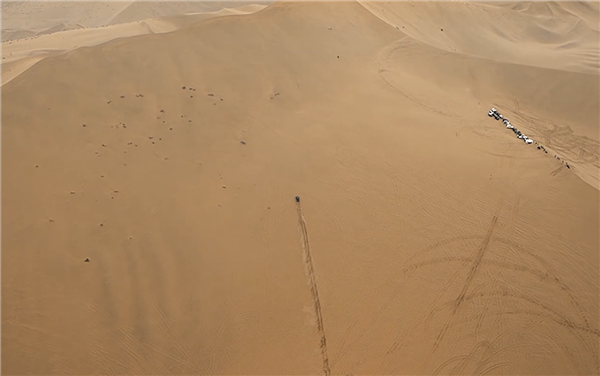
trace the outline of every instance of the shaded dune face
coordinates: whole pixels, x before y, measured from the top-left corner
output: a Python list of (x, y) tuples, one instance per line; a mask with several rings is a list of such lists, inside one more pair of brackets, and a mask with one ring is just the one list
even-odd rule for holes
[(116, 2), (96, 1), (92, 2), (84, 1), (58, 2), (30, 2), (14, 1), (1, 4), (2, 30), (2, 41), (6, 41), (48, 34), (62, 29), (67, 30), (79, 28), (95, 28), (141, 21), (149, 19), (179, 17), (192, 14), (219, 12), (225, 8), (239, 8), (244, 9), (265, 6), (273, 1), (255, 1), (251, 2), (243, 1), (209, 1), (195, 2), (169, 1), (165, 2), (155, 1), (122, 1)]
[[(599, 365), (598, 274), (598, 74), (591, 69), (597, 56), (593, 19), (581, 4), (280, 2), (255, 13), (202, 20), (169, 33), (129, 37), (44, 58), (2, 86), (2, 371), (7, 374), (501, 374), (597, 374)], [(550, 153), (525, 144), (486, 113), (493, 106)]]
[(60, 55), (78, 48), (96, 46), (116, 39), (142, 35), (166, 33), (185, 28), (207, 19), (229, 15), (237, 15), (254, 13), (264, 8), (269, 2), (250, 3), (238, 2), (197, 2), (82, 2), (2, 3), (2, 39), (3, 43), (1, 64), (2, 74), (2, 85), (6, 84), (39, 61), (49, 57)]
[(364, 6), (385, 22), (399, 29), (413, 38), (442, 50), (491, 59), (497, 61), (598, 75), (599, 55), (598, 2), (520, 2), (514, 3), (492, 2), (457, 3), (431, 2), (361, 2)]

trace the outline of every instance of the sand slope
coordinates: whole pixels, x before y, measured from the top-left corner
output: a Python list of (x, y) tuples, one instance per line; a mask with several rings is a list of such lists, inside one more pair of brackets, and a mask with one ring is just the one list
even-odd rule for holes
[(272, 3), (272, 1), (229, 1), (225, 2), (211, 1), (194, 2), (176, 1), (134, 1), (111, 20), (111, 24), (127, 23), (143, 19), (179, 16), (183, 14), (196, 13), (208, 13), (217, 12), (223, 9), (231, 9), (240, 8), (249, 10), (258, 6), (256, 5), (266, 5)]
[[(401, 31), (414, 38), (443, 50), (462, 53), (494, 60), (569, 71), (597, 74), (600, 66), (598, 19), (599, 7), (598, 2), (580, 3), (561, 3), (519, 2), (509, 6), (499, 7), (494, 3), (488, 4), (476, 2), (389, 2), (385, 3), (364, 1), (360, 3), (380, 18)], [(546, 14), (552, 10), (551, 16)], [(583, 19), (581, 14), (587, 17)]]
[[(3, 186), (2, 261), (2, 371), (7, 374), (323, 374), (326, 368), (333, 374), (598, 374), (598, 302), (599, 196), (592, 182), (598, 158), (598, 139), (591, 131), (598, 102), (597, 75), (585, 69), (569, 69), (560, 58), (544, 65), (472, 54), (467, 49), (449, 48), (466, 42), (457, 36), (448, 45), (427, 39), (417, 11), (409, 18), (415, 30), (403, 32), (363, 3), (302, 3), (282, 2), (250, 15), (213, 18), (166, 34), (134, 36), (45, 58), (2, 87)], [(493, 105), (554, 152), (565, 154), (573, 168), (519, 141), (486, 112)], [(451, 14), (459, 4), (435, 5)], [(316, 304), (321, 307), (322, 331), (317, 326)], [(318, 299), (308, 287), (313, 277), (318, 289)], [(524, 12), (498, 6), (487, 11)], [(305, 258), (308, 249), (312, 257), (313, 274)], [(584, 57), (569, 66), (586, 67)]]
[[(5, 41), (2, 46), (2, 81), (2, 85), (8, 82), (28, 69), (34, 64), (47, 57), (64, 53), (82, 47), (88, 47), (98, 45), (116, 39), (140, 35), (170, 32), (191, 25), (205, 19), (222, 16), (249, 14), (263, 9), (266, 5), (237, 3), (225, 3), (230, 6), (242, 4), (239, 8), (220, 8), (216, 11), (196, 12), (201, 9), (214, 9), (217, 5), (210, 2), (188, 3), (173, 3), (168, 6), (160, 3), (135, 2), (123, 9), (115, 16), (111, 13), (111, 19), (107, 21), (97, 9), (87, 9), (99, 5), (97, 4), (70, 2), (72, 3), (51, 3), (41, 8), (48, 14), (53, 14), (54, 8), (66, 8), (74, 12), (93, 11), (96, 16), (95, 22), (90, 21), (91, 25), (96, 25), (103, 20), (107, 24), (102, 26), (85, 28), (79, 24), (73, 25), (61, 22), (49, 28), (36, 32), (29, 30), (9, 31), (3, 30), (3, 34), (6, 38), (13, 37), (18, 37), (22, 39)], [(107, 3), (107, 9), (100, 9), (105, 11), (113, 10)], [(9, 13), (17, 13), (12, 7)], [(48, 21), (44, 18), (43, 24), (48, 25)], [(29, 2), (23, 8), (28, 9)]]
[(14, 40), (30, 36), (46, 34), (58, 25), (78, 25), (88, 28), (109, 25), (116, 16), (130, 5), (133, 1), (111, 2), (42, 2), (20, 1), (9, 1), (1, 3), (2, 19), (2, 41)]
[(47, 34), (61, 30), (67, 30), (80, 27), (91, 28), (140, 21), (151, 18), (160, 18), (176, 16), (191, 13), (205, 13), (216, 12), (224, 8), (237, 8), (270, 3), (269, 1), (229, 1), (225, 2), (215, 1), (189, 2), (175, 1), (164, 2), (152, 1), (93, 1), (46, 2), (34, 1), (6, 1), (1, 4), (0, 8), (2, 15), (2, 41), (14, 40), (39, 35)]

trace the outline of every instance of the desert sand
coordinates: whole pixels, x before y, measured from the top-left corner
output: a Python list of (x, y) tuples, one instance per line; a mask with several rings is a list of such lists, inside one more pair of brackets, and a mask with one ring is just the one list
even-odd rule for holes
[[(9, 27), (18, 39), (4, 39), (2, 56), (19, 55), (4, 64), (22, 65), (2, 87), (2, 373), (60, 375), (151, 374), (344, 375), (348, 374), (599, 375), (599, 34), (599, 3), (479, 2), (276, 2), (261, 10), (192, 20), (190, 13), (219, 11), (182, 5), (163, 14), (142, 3), (117, 4), (93, 15), (70, 9), (68, 18), (46, 23), (42, 10)], [(509, 121), (549, 151), (525, 144), (486, 113), (495, 106)], [(57, 23), (78, 28), (44, 34)], [(37, 60), (44, 49), (55, 51)]]
[[(237, 2), (216, 3), (212, 2), (46, 2), (30, 2), (6, 2), (2, 4), (2, 17), (3, 27), (2, 34), (1, 85), (5, 84), (41, 60), (56, 55), (71, 51), (77, 48), (95, 46), (115, 39), (141, 35), (171, 32), (209, 18), (230, 15), (250, 14), (263, 9), (265, 2), (260, 4)], [(29, 27), (24, 30), (18, 27)]]
[(2, 16), (2, 41), (7, 41), (58, 32), (64, 30), (87, 28), (94, 28), (138, 21), (160, 17), (170, 17), (201, 13), (211, 13), (231, 9), (253, 7), (272, 3), (272, 1), (257, 0), (252, 2), (242, 1), (204, 1), (200, 2), (160, 1), (147, 2), (139, 1), (81, 1), (57, 2), (25, 1), (6, 1), (1, 4)]

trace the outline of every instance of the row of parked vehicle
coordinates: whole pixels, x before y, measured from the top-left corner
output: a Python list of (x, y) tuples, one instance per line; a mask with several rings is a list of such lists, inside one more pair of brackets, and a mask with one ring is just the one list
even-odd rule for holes
[[(518, 138), (522, 140), (527, 144), (533, 144), (534, 142), (533, 140), (525, 135), (513, 126), (511, 124), (509, 120), (504, 118), (494, 107), (488, 112), (488, 116), (495, 118), (497, 120), (501, 120), (506, 127), (507, 128), (512, 130), (516, 134)], [(566, 167), (570, 169), (570, 164), (556, 155), (553, 157), (561, 161)], [(548, 152), (543, 145), (537, 145), (537, 149), (541, 150), (548, 155)]]
[(504, 118), (495, 108), (493, 108), (489, 111), (488, 116), (493, 117), (497, 120), (502, 120), (504, 125), (506, 126), (506, 128), (510, 129), (516, 134), (518, 138), (522, 140), (527, 144), (532, 144), (533, 140), (528, 137), (518, 130), (518, 129), (511, 125), (509, 120)]

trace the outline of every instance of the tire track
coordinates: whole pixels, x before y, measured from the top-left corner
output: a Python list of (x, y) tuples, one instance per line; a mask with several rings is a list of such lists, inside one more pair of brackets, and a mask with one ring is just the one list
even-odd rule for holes
[[(383, 313), (396, 298), (402, 290), (404, 286), (411, 278), (418, 268), (405, 268), (403, 271), (403, 277), (402, 281), (399, 281), (390, 296), (386, 299), (384, 304), (379, 307), (368, 324), (361, 332), (357, 338), (344, 348), (340, 352), (337, 358), (334, 360), (333, 365), (337, 364), (361, 339), (369, 333), (372, 327)], [(384, 357), (386, 357), (399, 348), (410, 331), (407, 332), (396, 341), (386, 353)], [(413, 256), (408, 259), (408, 261), (412, 260), (419, 255), (429, 252), (442, 245), (456, 240), (458, 238), (454, 238), (449, 241), (442, 241), (426, 248), (425, 252)], [(461, 270), (459, 269), (454, 274), (450, 281), (447, 282), (444, 290), (448, 289), (451, 285), (453, 280), (458, 277)], [(414, 327), (425, 321), (426, 323), (428, 315), (427, 317), (422, 317), (412, 326)], [(462, 239), (467, 240), (481, 237), (463, 236)], [(384, 287), (387, 287), (389, 281), (378, 289), (375, 295)], [(443, 292), (436, 297), (436, 301), (442, 297)], [(435, 306), (434, 302), (431, 307)]]
[(310, 248), (305, 220), (300, 202), (296, 203), (302, 241), (302, 245), (304, 253), (304, 261), (306, 269), (316, 316), (317, 326), (318, 333), (320, 337), (320, 347), (323, 364), (323, 371), (325, 376), (329, 376), (331, 374), (327, 349), (327, 345), (322, 316), (320, 300), (318, 292)]
[[(572, 322), (566, 322), (556, 318), (547, 313), (533, 311), (530, 309), (511, 309), (500, 312), (491, 314), (490, 316), (504, 316), (508, 315), (515, 316), (529, 316), (537, 319), (538, 320), (543, 319), (551, 321), (567, 330), (572, 334), (575, 334), (582, 342), (582, 338), (580, 332), (585, 332), (584, 328), (580, 326), (576, 327), (571, 326)], [(471, 322), (478, 319), (478, 315), (474, 315), (472, 316), (466, 317), (460, 322), (463, 323)], [(568, 357), (572, 358), (572, 354), (568, 348), (564, 347), (559, 347)], [(535, 323), (534, 323), (524, 332), (527, 333), (533, 328)], [(574, 363), (575, 367), (581, 366), (581, 363)], [(551, 337), (546, 338), (555, 342), (557, 341)], [(598, 367), (594, 365), (596, 371), (597, 373)], [(580, 371), (582, 375), (587, 373)]]
[[(504, 337), (510, 332), (504, 331), (497, 337), (492, 342), (484, 341), (479, 342), (472, 350), (469, 354), (456, 356), (449, 359), (440, 365), (433, 373), (434, 376), (440, 374), (443, 369), (456, 362), (462, 362), (453, 368), (451, 374), (462, 374), (469, 361), (473, 361), (477, 366), (473, 373), (479, 375), (478, 370), (483, 366), (499, 355), (520, 347), (525, 347), (521, 344), (514, 344), (507, 347), (501, 345), (499, 350), (493, 350), (498, 342), (502, 343)], [(476, 357), (475, 354), (481, 349), (483, 349), (483, 353), (481, 357)], [(496, 367), (500, 364), (506, 365), (510, 365), (510, 363), (505, 362), (503, 363), (496, 363), (490, 367)]]
[[(502, 125), (500, 129), (486, 128), (491, 130), (488, 132), (482, 131), (486, 129), (473, 125), (467, 125), (462, 127), (457, 131), (455, 133), (456, 138), (467, 143), (465, 144), (474, 150), (493, 156), (501, 158), (505, 158), (511, 160), (515, 158), (514, 154), (509, 155), (502, 153), (494, 152), (488, 149), (478, 147), (476, 142), (474, 143), (472, 139), (469, 139), (467, 132), (479, 138), (476, 141), (482, 138), (493, 141), (497, 144), (500, 141), (498, 137), (503, 137), (501, 130), (505, 127)], [(527, 148), (518, 149), (518, 159), (540, 159), (545, 157), (539, 154), (533, 156), (529, 153)], [(511, 142), (502, 140), (509, 148), (517, 143)], [(494, 132), (494, 134), (490, 133), (490, 132)]]
[(499, 280), (493, 280), (492, 287), (492, 293), (487, 292), (487, 296), (488, 295), (483, 307), (481, 316), (477, 323), (475, 330), (475, 336), (477, 337), (483, 325), (484, 320), (489, 309), (492, 304), (492, 298), (494, 295), (497, 287), (498, 281)]
[[(497, 242), (509, 247), (500, 260), (481, 260), (480, 264), (494, 266), (501, 274), (503, 280), (508, 280), (504, 275), (504, 271), (511, 271), (525, 273), (538, 278), (542, 282), (553, 284), (567, 294), (572, 304), (584, 324), (577, 324), (575, 320), (567, 319), (564, 315), (554, 322), (570, 329), (572, 334), (592, 353), (593, 350), (582, 335), (587, 334), (598, 336), (599, 330), (590, 328), (585, 313), (567, 286), (557, 276), (548, 263), (543, 260), (540, 256), (526, 249), (516, 242), (502, 238), (491, 236), (487, 239), (488, 243)], [(452, 255), (444, 255), (433, 260), (425, 260), (411, 264), (410, 260), (415, 261), (416, 256), (421, 258), (425, 255), (435, 251), (440, 247), (452, 243), (480, 239), (483, 245), (486, 241), (486, 236), (461, 235), (450, 239), (443, 240), (429, 246), (422, 252), (409, 258), (408, 263), (403, 272), (408, 277), (418, 269), (448, 262), (454, 262), (466, 265), (476, 263), (476, 256), (464, 257), (459, 257)], [(476, 317), (476, 333), (483, 326), (483, 322), (486, 316), (499, 317), (495, 312), (489, 315), (492, 302), (497, 299), (508, 298), (498, 288), (499, 280), (493, 278), (491, 292), (476, 294), (477, 297), (486, 301), (482, 310)], [(516, 201), (507, 221), (512, 224), (513, 230), (516, 225), (521, 200), (518, 196)], [(519, 255), (528, 256), (536, 262), (538, 269), (522, 265)], [(404, 339), (410, 330), (400, 337), (386, 354), (384, 358), (401, 347)], [(420, 320), (413, 326), (425, 322), (426, 326), (431, 317), (439, 310), (434, 308), (427, 317)], [(507, 263), (507, 258), (511, 253), (516, 256), (515, 263)], [(456, 300), (443, 304), (451, 310), (456, 304)], [(486, 283), (469, 292), (474, 294), (483, 287)], [(435, 307), (440, 297), (438, 295), (430, 306)], [(452, 284), (458, 273), (454, 274), (448, 283)], [(524, 296), (517, 286), (517, 296)], [(499, 320), (498, 324), (504, 330), (503, 321)], [(447, 287), (445, 285), (440, 295), (444, 294)], [(465, 297), (462, 302), (469, 300)], [(557, 311), (554, 315), (561, 315)], [(505, 347), (503, 342), (501, 348)]]
[(467, 293), (481, 264), (492, 235), (497, 223), (499, 213), (496, 213), (493, 218), (490, 226), (477, 252), (462, 289), (455, 301), (453, 308), (452, 313), (447, 322), (440, 332), (433, 347), (432, 354), (436, 351), (444, 336), (453, 318), (465, 299)]
[[(540, 281), (545, 281), (554, 284), (567, 294), (573, 306), (577, 310), (585, 324), (587, 329), (591, 329), (586, 315), (583, 309), (577, 301), (569, 287), (557, 277), (556, 273), (544, 259), (530, 251), (515, 242), (507, 239), (494, 237), (490, 240), (506, 245), (510, 250), (517, 251), (530, 257), (536, 261), (540, 266), (539, 270), (522, 265), (520, 262), (512, 263), (506, 263), (506, 256), (502, 261), (488, 260), (482, 261), (482, 264), (490, 264), (508, 270), (527, 273), (540, 279)], [(423, 261), (407, 265), (404, 270), (405, 273), (422, 267), (429, 266), (440, 263), (474, 261), (470, 258), (466, 259), (459, 256), (447, 256)], [(462, 236), (439, 242), (430, 247), (425, 251), (432, 251), (437, 247), (461, 240), (473, 240), (479, 238), (479, 236)], [(409, 261), (414, 258), (413, 256)]]
[(178, 332), (174, 327), (176, 322), (178, 318), (177, 316), (170, 320), (168, 318), (167, 314), (161, 309), (160, 304), (156, 304), (155, 308), (157, 312), (161, 323), (164, 328), (161, 327), (161, 325), (155, 324), (157, 329), (163, 334), (164, 338), (168, 340), (167, 343), (171, 345), (181, 356), (185, 363), (189, 362), (191, 355), (190, 349), (185, 343), (181, 337)]
[[(459, 116), (449, 111), (445, 111), (431, 105), (427, 104), (415, 97), (402, 90), (394, 84), (386, 77), (386, 73), (391, 74), (396, 73), (387, 69), (389, 62), (388, 61), (395, 51), (401, 48), (397, 46), (398, 42), (402, 42), (402, 39), (400, 41), (393, 43), (383, 51), (386, 55), (385, 57), (379, 56), (376, 58), (378, 61), (378, 68), (377, 72), (382, 81), (389, 88), (415, 104), (431, 112), (450, 117), (457, 118)], [(390, 46), (393, 49), (389, 50)]]
[[(583, 323), (578, 323), (574, 320), (569, 318), (566, 313), (562, 313), (532, 297), (525, 295), (516, 287), (516, 292), (512, 293), (497, 289), (492, 292), (471, 293), (471, 295), (463, 297), (465, 301), (493, 296), (499, 298), (509, 298), (529, 303), (541, 309), (546, 313), (535, 312), (530, 310), (520, 312), (535, 316), (547, 318), (559, 325), (565, 327), (593, 357), (597, 364), (597, 356), (593, 349), (583, 335), (584, 334), (600, 337), (600, 329), (591, 328), (583, 310), (569, 289), (554, 273), (539, 256), (527, 251), (512, 241), (503, 239), (491, 238), (492, 241), (503, 243), (510, 247), (514, 247), (521, 252), (531, 257), (539, 263), (543, 269), (540, 270), (523, 265), (518, 261), (514, 263), (506, 263), (506, 256), (501, 260), (482, 260), (481, 265), (492, 265), (498, 268), (526, 274), (536, 277), (542, 282), (553, 284), (568, 295), (576, 314), (579, 313), (580, 318)], [(472, 257), (450, 256), (452, 257), (442, 257), (406, 266), (405, 272), (436, 264), (446, 264), (450, 262), (458, 262), (462, 263), (469, 262), (473, 263), (477, 261)], [(460, 321), (464, 323), (473, 319), (481, 322), (484, 315), (499, 317), (502, 313), (490, 313), (486, 311), (476, 315), (471, 319), (464, 319)], [(444, 306), (455, 306), (456, 301), (450, 301), (441, 306), (435, 308), (431, 315), (442, 310)]]
[[(585, 343), (574, 331), (590, 334), (600, 338), (600, 330), (594, 329), (589, 329), (584, 325), (574, 322), (565, 315), (534, 298), (526, 296), (522, 296), (512, 292), (503, 290), (499, 290), (493, 293), (483, 292), (466, 296), (464, 300), (467, 301), (491, 296), (500, 296), (525, 302), (535, 306), (546, 312), (545, 314), (535, 312), (531, 310), (526, 310), (531, 315), (536, 315), (546, 317), (560, 325), (571, 330), (571, 334), (577, 336), (585, 346)], [(472, 319), (480, 320), (484, 313), (481, 314), (473, 315)], [(444, 309), (442, 305), (436, 309), (436, 311), (440, 311)]]

